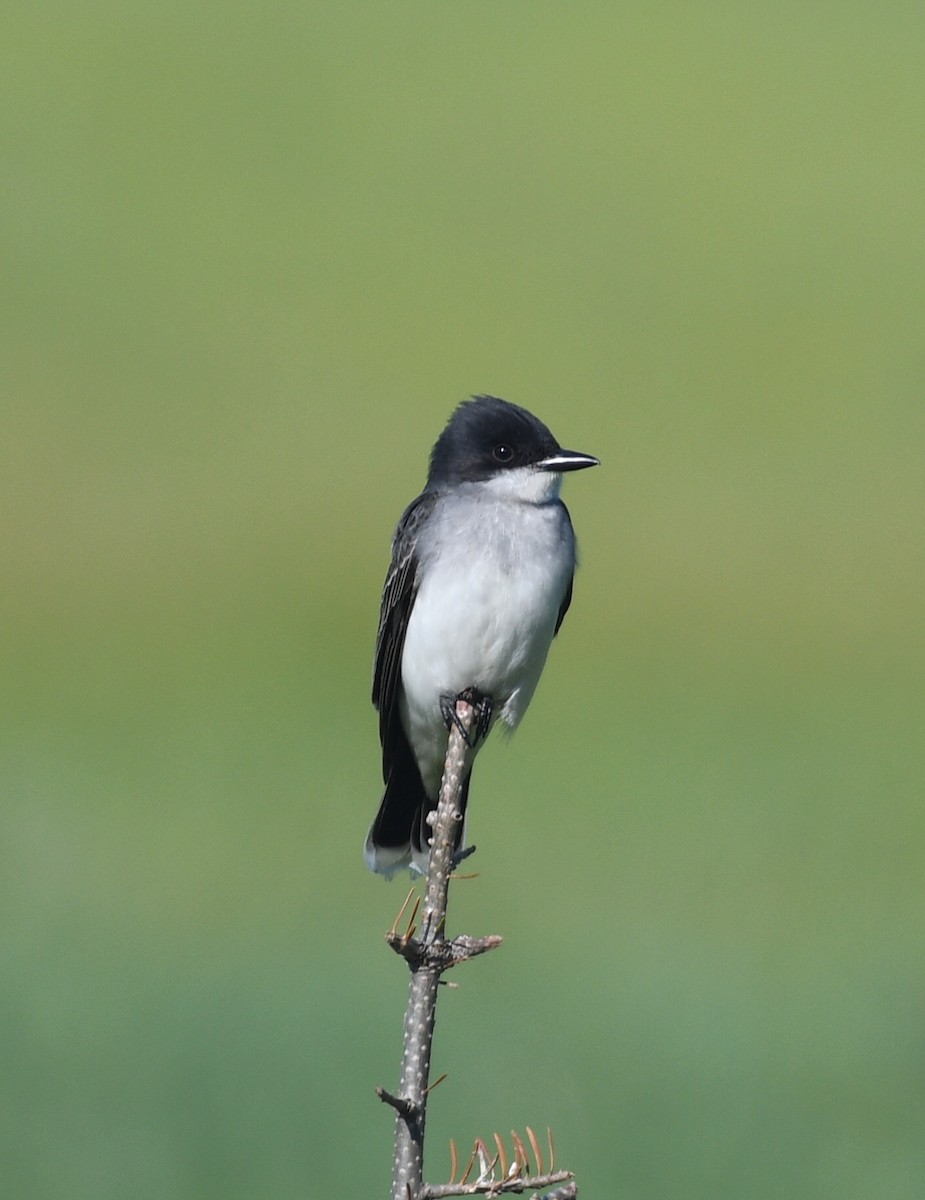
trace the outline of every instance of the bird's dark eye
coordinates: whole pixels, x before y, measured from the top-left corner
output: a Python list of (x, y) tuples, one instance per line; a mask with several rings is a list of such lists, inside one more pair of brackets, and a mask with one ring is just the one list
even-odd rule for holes
[(512, 461), (514, 457), (514, 449), (508, 444), (502, 443), (497, 445), (493, 448), (492, 455), (495, 461), (501, 464), (506, 464)]

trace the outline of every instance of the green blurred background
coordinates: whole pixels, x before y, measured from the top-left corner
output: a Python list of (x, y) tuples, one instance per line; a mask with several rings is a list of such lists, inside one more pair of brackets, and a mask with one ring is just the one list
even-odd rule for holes
[(5, 1195), (28, 1200), (386, 1196), (393, 1123), (372, 1088), (395, 1085), (407, 972), (381, 941), (406, 890), (368, 875), (359, 851), (380, 794), (375, 717), (367, 699), (378, 596), (395, 519), (423, 482), (428, 449), (454, 404), (488, 390), (535, 409), (565, 445), (599, 455), (603, 466), (566, 484), (584, 555), (573, 608), (522, 731), (480, 758), (470, 820), (481, 878), (455, 889), (454, 928), (505, 935), (505, 948), (463, 971), (438, 1020), (428, 1177), (446, 1178), (447, 1140), (550, 1124), (587, 1197), (914, 1198), (925, 1196), (925, 897), (922, 802), (925, 210), (925, 12), (919, 5), (527, 3), (28, 5), (13, 0), (0, 18), (2, 121), (2, 749), (2, 1152)]

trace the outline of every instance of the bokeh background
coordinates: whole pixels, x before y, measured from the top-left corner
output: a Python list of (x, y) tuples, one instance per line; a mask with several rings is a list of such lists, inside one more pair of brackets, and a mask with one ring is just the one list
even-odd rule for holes
[(406, 891), (367, 875), (359, 851), (379, 795), (376, 723), (367, 697), (378, 597), (394, 520), (423, 483), (427, 452), (454, 404), (489, 390), (536, 410), (565, 445), (599, 455), (601, 469), (566, 481), (584, 557), (572, 609), (528, 718), (512, 743), (491, 745), (478, 762), (471, 823), (480, 878), (455, 889), (455, 928), (506, 936), (503, 950), (464, 969), (439, 1014), (427, 1176), (446, 1178), (448, 1140), (549, 1124), (588, 1197), (921, 1198), (925, 1193), (923, 582), (925, 303), (925, 10), (915, 5), (600, 3), (73, 5), (8, 3), (0, 19), (2, 490), (2, 1127), (3, 1193), (18, 1200), (386, 1196), (393, 1123), (372, 1088), (396, 1083), (406, 972), (381, 941)]

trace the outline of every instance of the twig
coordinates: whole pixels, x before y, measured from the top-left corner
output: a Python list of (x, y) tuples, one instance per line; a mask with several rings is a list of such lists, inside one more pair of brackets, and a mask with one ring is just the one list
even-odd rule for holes
[[(462, 815), (460, 805), (472, 730), (478, 738), (478, 707), (459, 697), (447, 715), (451, 718), (445, 767), (437, 808), (431, 818), (433, 831), (424, 901), (416, 900), (404, 932), (397, 931), (412, 897), (410, 893), (385, 940), (409, 965), (411, 980), (404, 1022), (403, 1056), (398, 1094), (394, 1094), (381, 1087), (375, 1089), (381, 1100), (397, 1111), (391, 1200), (442, 1200), (449, 1197), (529, 1195), (529, 1200), (576, 1200), (577, 1188), (571, 1171), (556, 1170), (552, 1134), (549, 1130), (549, 1166), (546, 1172), (537, 1136), (529, 1126), (526, 1131), (537, 1172), (531, 1176), (527, 1146), (517, 1132), (512, 1132), (513, 1155), (510, 1159), (500, 1135), (494, 1134), (495, 1154), (478, 1138), (463, 1177), (456, 1182), (458, 1163), (455, 1144), (451, 1142), (452, 1182), (438, 1185), (423, 1184), (423, 1159), (426, 1110), (429, 1093), (445, 1076), (429, 1084), (437, 993), (444, 971), (501, 944), (501, 937), (445, 937), (449, 881), (459, 857), (456, 852)], [(542, 1195), (536, 1190), (560, 1183), (564, 1185)], [(418, 912), (422, 920), (420, 936), (415, 936)], [(469, 1182), (474, 1166), (478, 1176)]]
[(392, 1200), (416, 1200), (422, 1194), (424, 1133), (431, 1053), (434, 1031), (437, 991), (442, 973), (458, 963), (499, 945), (500, 937), (472, 938), (461, 936), (448, 941), (445, 936), (449, 881), (461, 820), (461, 798), (467, 760), (469, 736), (478, 716), (474, 707), (464, 700), (455, 702), (456, 719), (450, 727), (444, 774), (434, 821), (420, 938), (398, 934), (394, 928), (386, 940), (408, 963), (412, 973), (404, 1024), (403, 1056), (398, 1097), (380, 1090), (380, 1097), (397, 1109), (392, 1182)]

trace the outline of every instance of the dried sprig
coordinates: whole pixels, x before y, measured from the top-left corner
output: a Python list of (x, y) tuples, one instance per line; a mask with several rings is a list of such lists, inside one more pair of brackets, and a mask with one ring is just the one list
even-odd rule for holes
[[(544, 1168), (544, 1161), (537, 1137), (532, 1128), (526, 1126), (526, 1140), (516, 1131), (511, 1132), (511, 1152), (499, 1132), (493, 1132), (489, 1141), (495, 1145), (492, 1151), (488, 1140), (476, 1138), (465, 1170), (461, 1178), (457, 1180), (459, 1161), (455, 1140), (450, 1141), (450, 1181), (442, 1185), (424, 1185), (415, 1200), (440, 1200), (444, 1197), (478, 1195), (493, 1197), (507, 1195), (521, 1195), (532, 1189), (543, 1188), (562, 1182), (567, 1186), (540, 1198), (534, 1190), (536, 1200), (570, 1200), (578, 1195), (571, 1171), (555, 1171), (552, 1132), (546, 1129), (551, 1163), (548, 1172)], [(470, 1177), (477, 1164), (477, 1177), (470, 1183)], [(532, 1165), (526, 1143), (530, 1146), (533, 1156)]]

